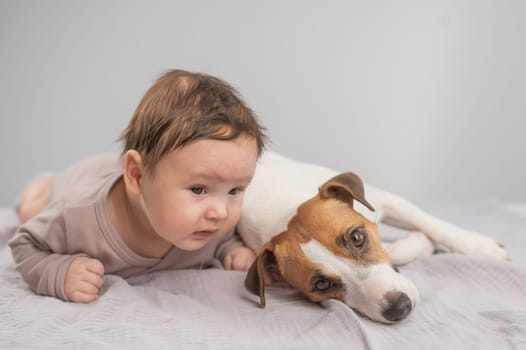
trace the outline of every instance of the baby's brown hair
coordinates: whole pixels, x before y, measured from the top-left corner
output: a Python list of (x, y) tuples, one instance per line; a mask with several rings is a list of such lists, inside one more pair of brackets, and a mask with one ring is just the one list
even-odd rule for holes
[(160, 77), (146, 93), (137, 107), (128, 125), (119, 138), (124, 144), (123, 154), (127, 151), (133, 149), (140, 153), (146, 170), (152, 171), (159, 159), (168, 153), (199, 139), (233, 140), (242, 135), (253, 137), (256, 142), (259, 155), (264, 150), (266, 137), (265, 130), (259, 123), (255, 114), (243, 101), (236, 90), (223, 80), (209, 75), (181, 70), (171, 70)]

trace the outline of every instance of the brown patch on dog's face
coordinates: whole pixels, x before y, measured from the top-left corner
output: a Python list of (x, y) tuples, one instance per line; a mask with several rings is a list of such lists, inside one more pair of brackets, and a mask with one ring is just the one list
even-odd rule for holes
[(246, 281), (247, 289), (260, 296), (263, 306), (265, 302), (264, 293), (264, 286), (280, 281), (284, 281), (300, 290), (312, 301), (318, 302), (328, 299), (336, 299), (344, 301), (345, 295), (345, 287), (339, 276), (323, 274), (318, 264), (306, 258), (300, 244), (305, 243), (312, 239), (316, 240), (336, 254), (349, 259), (359, 265), (385, 262), (391, 264), (387, 253), (383, 250), (377, 230), (377, 226), (358, 213), (347, 203), (334, 198), (321, 198), (317, 196), (299, 206), (297, 213), (290, 221), (286, 230), (273, 238), (263, 249), (249, 272)]
[[(382, 248), (376, 225), (352, 209), (349, 204), (333, 198), (325, 199), (313, 198), (300, 206), (296, 215), (290, 221), (286, 231), (280, 236), (279, 243), (275, 249), (275, 254), (280, 266), (280, 272), (283, 279), (303, 292), (310, 300), (318, 302), (328, 299), (336, 299), (344, 301), (345, 293), (345, 286), (342, 282), (340, 277), (323, 274), (318, 265), (306, 258), (299, 244), (306, 242), (310, 239), (315, 239), (333, 253), (351, 260), (358, 265), (368, 265), (376, 263), (386, 263), (391, 264), (389, 256)], [(282, 247), (287, 246), (286, 252)]]
[(293, 230), (287, 230), (273, 239), (274, 248), (273, 251), (279, 270), (280, 278), (301, 291), (311, 300), (315, 302), (319, 302), (330, 298), (344, 300), (344, 286), (338, 276), (333, 276), (323, 275), (317, 264), (306, 258), (301, 248), (300, 244), (308, 241), (309, 239)]
[(315, 239), (324, 245), (331, 251), (338, 255), (348, 258), (359, 264), (367, 264), (383, 262), (391, 264), (389, 256), (382, 247), (376, 224), (368, 220), (362, 215), (354, 210), (348, 203), (332, 198), (319, 198), (315, 197), (300, 206), (296, 215), (291, 220), (287, 228), (288, 232), (296, 232), (301, 235)]

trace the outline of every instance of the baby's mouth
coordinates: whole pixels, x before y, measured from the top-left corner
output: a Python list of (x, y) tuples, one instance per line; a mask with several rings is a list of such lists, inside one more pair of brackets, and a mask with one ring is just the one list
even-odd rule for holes
[(215, 234), (218, 230), (216, 229), (207, 229), (205, 230), (196, 231), (192, 234), (196, 237), (199, 238), (207, 238)]

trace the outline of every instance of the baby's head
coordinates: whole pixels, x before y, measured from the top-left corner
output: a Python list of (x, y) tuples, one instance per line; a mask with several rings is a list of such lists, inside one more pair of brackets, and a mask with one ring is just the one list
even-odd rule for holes
[(173, 70), (162, 75), (146, 93), (139, 104), (128, 126), (122, 133), (120, 138), (124, 143), (123, 155), (129, 150), (135, 150), (141, 154), (145, 168), (150, 171), (154, 169), (157, 162), (166, 154), (199, 139), (232, 140), (240, 136), (252, 137), (256, 143), (258, 155), (263, 151), (265, 138), (264, 131), (253, 112), (243, 101), (234, 88), (224, 81), (213, 76), (181, 70)]
[(233, 229), (239, 218), (244, 190), (253, 177), (257, 160), (264, 148), (265, 134), (252, 110), (247, 107), (233, 87), (220, 79), (207, 75), (175, 70), (162, 75), (143, 97), (127, 127), (120, 136), (123, 143), (124, 180), (128, 194), (136, 200), (137, 207), (144, 213), (146, 224), (158, 236), (182, 249), (189, 250), (198, 249), (212, 239), (221, 239)]

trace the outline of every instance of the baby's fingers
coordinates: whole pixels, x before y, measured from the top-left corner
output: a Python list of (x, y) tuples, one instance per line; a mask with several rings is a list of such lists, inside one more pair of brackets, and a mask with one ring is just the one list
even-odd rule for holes
[(251, 264), (251, 260), (250, 257), (244, 256), (239, 256), (232, 260), (231, 268), (232, 270), (241, 271), (247, 271)]
[(98, 289), (100, 289), (103, 285), (103, 277), (100, 275), (93, 273), (89, 273), (83, 276), (81, 281), (86, 282), (86, 283), (91, 285)]
[[(77, 281), (72, 285), (68, 288), (66, 288), (66, 296), (69, 301), (83, 303), (89, 303), (94, 301), (98, 299), (99, 291), (99, 287), (95, 283), (102, 285), (102, 282), (98, 281), (103, 279), (95, 274), (89, 273), (88, 275), (84, 275), (82, 279)], [(94, 283), (88, 281), (90, 278)], [(68, 289), (70, 290), (68, 293)]]
[(233, 259), (231, 255), (230, 254), (226, 256), (225, 257), (223, 261), (223, 266), (225, 270), (232, 270), (232, 263)]
[(88, 294), (99, 294), (99, 287), (90, 282), (84, 281), (79, 281), (77, 290)]
[(99, 260), (95, 259), (90, 259), (86, 262), (85, 266), (86, 270), (95, 274), (101, 276), (104, 274), (104, 267), (102, 263)]
[(92, 294), (94, 293), (89, 293), (82, 291), (78, 290), (71, 293), (69, 297), (69, 301), (81, 303), (89, 303), (94, 301), (98, 299), (98, 293)]

